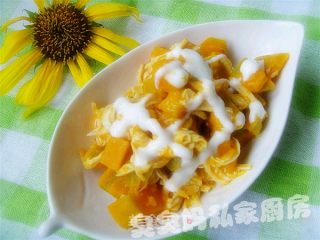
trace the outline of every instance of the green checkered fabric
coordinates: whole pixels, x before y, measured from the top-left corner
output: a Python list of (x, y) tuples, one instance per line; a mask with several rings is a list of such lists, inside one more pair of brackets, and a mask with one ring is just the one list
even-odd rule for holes
[[(294, 194), (309, 195), (310, 218), (289, 219), (285, 216), (283, 221), (266, 223), (235, 224), (231, 227), (208, 228), (202, 231), (196, 229), (173, 237), (171, 239), (314, 239), (320, 239), (320, 119), (320, 0), (209, 0), (203, 1), (181, 0), (120, 0), (115, 1), (137, 6), (142, 13), (143, 23), (139, 24), (128, 18), (124, 18), (103, 22), (103, 24), (116, 32), (133, 37), (142, 43), (178, 29), (200, 23), (220, 20), (241, 19), (267, 19), (288, 20), (302, 23), (305, 28), (305, 37), (294, 92), (293, 100), (287, 125), (280, 144), (268, 167), (253, 185), (234, 204), (243, 201), (255, 202), (259, 206), (264, 200), (275, 197), (283, 199), (284, 205)], [(48, 147), (55, 127), (65, 107), (79, 90), (73, 82), (71, 77), (67, 76), (60, 92), (50, 104), (26, 120), (22, 119), (22, 107), (15, 105), (13, 97), (17, 90), (12, 91), (8, 96), (0, 97), (0, 235), (0, 239), (39, 239), (36, 227), (49, 216), (49, 211), (46, 193), (46, 172)], [(9, 18), (25, 14), (23, 9), (37, 10), (32, 0), (0, 0), (0, 25)], [(88, 239), (88, 237), (63, 229), (47, 239)], [(94, 70), (99, 71), (103, 66), (95, 63)], [(12, 25), (12, 29), (21, 29), (21, 24)], [(107, 2), (104, 0), (93, 0), (88, 5), (98, 2)], [(3, 43), (4, 33), (0, 32), (0, 43)], [(32, 71), (25, 77), (26, 81), (33, 75)]]

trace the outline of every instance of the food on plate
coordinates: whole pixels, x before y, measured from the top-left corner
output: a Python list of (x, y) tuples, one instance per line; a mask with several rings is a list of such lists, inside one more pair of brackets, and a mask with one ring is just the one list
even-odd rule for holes
[(178, 43), (169, 48), (155, 47), (148, 62), (141, 65), (138, 74), (138, 82), (112, 104), (99, 108), (93, 103), (92, 131), (88, 135), (93, 139), (89, 149), (81, 151), (81, 158), (85, 169), (104, 169), (99, 181), (100, 187), (117, 199), (107, 207), (115, 222), (128, 229), (130, 216), (140, 213), (147, 214), (158, 214), (165, 210), (173, 211), (199, 204), (202, 193), (208, 192), (216, 186), (228, 184), (234, 179), (246, 173), (252, 167), (241, 160), (242, 149), (262, 131), (263, 123), (267, 116), (267, 103), (266, 93), (274, 89), (278, 78), (289, 57), (288, 53), (280, 53), (244, 59), (235, 67), (229, 58), (227, 44), (225, 40), (210, 37), (204, 40), (200, 45), (196, 45), (187, 40)]

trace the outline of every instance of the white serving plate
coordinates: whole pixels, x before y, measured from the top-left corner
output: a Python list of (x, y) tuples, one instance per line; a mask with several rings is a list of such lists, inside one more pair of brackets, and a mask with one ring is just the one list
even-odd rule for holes
[(40, 226), (39, 231), (40, 235), (47, 236), (59, 228), (64, 227), (96, 239), (127, 239), (131, 237), (130, 232), (119, 227), (114, 221), (106, 210), (106, 205), (115, 200), (98, 187), (97, 182), (99, 174), (93, 171), (85, 171), (79, 158), (79, 150), (89, 145), (89, 137), (86, 136), (89, 131), (88, 125), (91, 114), (91, 103), (96, 102), (100, 107), (112, 102), (123, 93), (126, 89), (135, 84), (137, 72), (140, 65), (148, 60), (152, 48), (156, 46), (169, 46), (186, 38), (195, 43), (199, 43), (209, 36), (226, 39), (228, 43), (232, 61), (237, 62), (244, 57), (254, 57), (267, 54), (286, 52), (290, 53), (290, 58), (282, 73), (275, 90), (270, 94), (269, 117), (263, 133), (254, 142), (247, 159), (253, 168), (246, 174), (235, 180), (229, 185), (213, 190), (202, 197), (202, 208), (207, 209), (214, 204), (222, 205), (231, 203), (245, 191), (261, 173), (269, 161), (279, 141), (285, 125), (289, 110), (293, 90), (296, 71), (304, 33), (302, 25), (293, 22), (273, 21), (228, 21), (208, 23), (177, 31), (142, 45), (129, 53), (101, 71), (81, 90), (65, 110), (57, 126), (50, 146), (47, 184), (49, 205), (51, 214), (48, 220)]

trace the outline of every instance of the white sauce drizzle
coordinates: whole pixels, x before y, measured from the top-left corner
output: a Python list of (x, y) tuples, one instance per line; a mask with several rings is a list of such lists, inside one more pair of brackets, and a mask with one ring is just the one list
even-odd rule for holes
[[(252, 98), (250, 105), (249, 103), (249, 122), (252, 123), (253, 123), (257, 118), (264, 119), (266, 115), (266, 112), (261, 102), (253, 96), (254, 97), (254, 101)], [(241, 85), (241, 84), (240, 80), (236, 78), (232, 78), (229, 83), (230, 83), (231, 88), (232, 88), (238, 91), (239, 93), (239, 89)]]
[(226, 58), (227, 57), (223, 54), (219, 54), (217, 55), (216, 55), (207, 60), (207, 64), (208, 62), (210, 64), (215, 62), (221, 59)]
[(257, 100), (253, 101), (249, 104), (249, 122), (252, 123), (256, 120), (256, 118), (264, 119), (265, 115), (266, 117), (266, 112), (261, 102)]
[(235, 119), (235, 123), (237, 127), (238, 128), (242, 128), (244, 126), (245, 122), (245, 115), (240, 111), (239, 111), (236, 116)]
[[(153, 135), (154, 139), (149, 142), (146, 146), (136, 150), (133, 160), (134, 165), (138, 167), (143, 167), (159, 156), (160, 151), (165, 147), (170, 147), (174, 155), (181, 158), (181, 168), (176, 171), (172, 174), (171, 178), (166, 181), (165, 186), (169, 191), (174, 192), (186, 183), (194, 174), (197, 168), (207, 160), (210, 156), (214, 155), (219, 145), (225, 141), (229, 140), (231, 135), (235, 128), (226, 111), (224, 102), (216, 93), (212, 76), (212, 72), (209, 64), (226, 56), (222, 54), (215, 56), (207, 61), (203, 60), (199, 53), (190, 49), (182, 49), (178, 46), (166, 54), (168, 59), (176, 59), (181, 56), (185, 59), (184, 64), (177, 60), (171, 62), (161, 67), (155, 74), (155, 84), (157, 88), (160, 80), (164, 76), (169, 83), (178, 88), (182, 88), (186, 83), (188, 73), (202, 82), (203, 91), (199, 93), (186, 104), (187, 112), (186, 116), (182, 119), (175, 122), (164, 129), (157, 120), (151, 117), (145, 105), (151, 95), (146, 96), (134, 104), (124, 97), (122, 97), (115, 101), (114, 106), (116, 112), (121, 115), (121, 119), (114, 121), (110, 128), (110, 134), (114, 137), (126, 137), (130, 126), (137, 126), (146, 131), (150, 131)], [(207, 101), (212, 108), (215, 115), (219, 120), (223, 126), (220, 131), (216, 131), (208, 142), (207, 147), (196, 157), (194, 157), (192, 151), (180, 144), (174, 142), (173, 137), (174, 134), (188, 117), (190, 113), (198, 108), (204, 101)], [(265, 114), (259, 105), (259, 101), (250, 104), (250, 116), (261, 116)], [(243, 125), (245, 120), (243, 113), (239, 112), (236, 117), (235, 124), (238, 126)], [(241, 84), (239, 79), (232, 79), (229, 84), (235, 88)], [(246, 72), (251, 72), (247, 68)]]
[(185, 86), (188, 82), (188, 73), (182, 68), (177, 68), (179, 69), (175, 69), (169, 72), (165, 75), (165, 79), (173, 86), (177, 88), (181, 88)]
[(209, 141), (207, 148), (191, 161), (185, 161), (181, 164), (181, 168), (174, 172), (169, 180), (165, 184), (165, 186), (168, 190), (173, 192), (178, 190), (183, 185), (193, 176), (197, 168), (207, 160), (210, 156), (215, 154), (216, 150), (220, 144), (229, 139), (231, 134), (234, 130), (234, 127), (226, 111), (223, 100), (216, 94), (212, 76), (212, 72), (209, 66), (196, 51), (189, 49), (182, 49), (178, 47), (167, 53), (167, 58), (177, 58), (181, 55), (185, 61), (183, 68), (203, 83), (203, 91), (199, 94), (187, 104), (187, 109), (189, 113), (199, 107), (204, 100), (206, 100), (212, 108), (215, 115), (219, 119), (223, 126), (222, 130), (215, 132)]
[(148, 143), (145, 147), (138, 148), (134, 156), (133, 163), (138, 167), (144, 167), (152, 160), (156, 158), (164, 147), (169, 146), (175, 155), (186, 161), (192, 159), (192, 152), (187, 148), (173, 141), (173, 135), (178, 129), (182, 123), (182, 121), (177, 121), (164, 130), (156, 119), (152, 118), (151, 117), (148, 111), (145, 107), (145, 103), (147, 102), (151, 95), (147, 95), (139, 101), (135, 103), (130, 102), (127, 98), (123, 97), (117, 99), (113, 105), (117, 113), (121, 115), (121, 119), (114, 122), (110, 129), (110, 134), (114, 137), (126, 137), (130, 127), (133, 126), (137, 126), (144, 131), (150, 131), (156, 138)]
[(155, 84), (156, 88), (159, 88), (160, 79), (170, 72), (179, 68), (182, 66), (181, 62), (176, 60), (177, 61), (173, 61), (167, 64), (166, 64), (159, 69), (158, 70), (155, 75)]
[(240, 85), (241, 84), (239, 79), (237, 78), (234, 78), (230, 79), (229, 83), (232, 89), (238, 90), (238, 89)]
[(247, 59), (241, 64), (240, 69), (240, 71), (242, 75), (243, 79), (243, 81), (247, 81), (251, 76), (252, 75), (258, 71), (258, 70), (263, 68), (264, 66), (264, 62), (260, 60), (257, 61), (252, 59)]

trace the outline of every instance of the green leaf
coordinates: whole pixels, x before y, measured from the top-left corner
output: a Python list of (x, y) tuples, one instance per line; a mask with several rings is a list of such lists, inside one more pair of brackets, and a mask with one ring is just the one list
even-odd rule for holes
[(34, 21), (38, 15), (37, 13), (30, 11), (26, 9), (24, 9), (29, 17), (30, 17), (32, 21)]
[(93, 22), (90, 23), (92, 27), (103, 27), (103, 25), (99, 23), (93, 21)]
[(25, 25), (23, 26), (27, 29), (32, 29), (33, 28), (33, 24), (27, 24), (29, 25)]
[(36, 72), (37, 68), (44, 63), (45, 59), (43, 57), (41, 60), (37, 62), (34, 66), (34, 72)]

